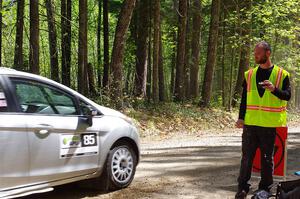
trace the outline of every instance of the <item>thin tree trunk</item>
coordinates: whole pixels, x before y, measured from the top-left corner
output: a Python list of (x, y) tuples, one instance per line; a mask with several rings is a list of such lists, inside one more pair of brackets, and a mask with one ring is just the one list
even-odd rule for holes
[(177, 57), (176, 72), (175, 87), (175, 91), (174, 95), (176, 101), (183, 101), (184, 99), (185, 92), (184, 87), (184, 69), (185, 51), (186, 39), (185, 41), (186, 35), (187, 14), (187, 0), (179, 0), (179, 17), (178, 30), (177, 51)]
[(149, 2), (149, 7), (148, 5), (149, 10), (148, 11), (149, 15), (148, 28), (149, 34), (148, 32), (149, 37), (148, 46), (148, 60), (147, 77), (147, 83), (146, 88), (147, 100), (150, 101), (151, 99), (151, 88), (152, 70), (152, 48), (151, 44), (152, 40), (152, 9), (152, 0), (148, 0)]
[(95, 81), (93, 66), (91, 63), (88, 63), (87, 66), (88, 81), (89, 87), (89, 92), (91, 96), (95, 96), (96, 94), (95, 82), (94, 79)]
[(87, 19), (87, 0), (80, 0), (79, 3), (79, 30), (78, 51), (78, 91), (86, 95), (88, 94), (88, 84), (86, 84), (87, 80), (87, 64), (88, 62), (87, 57), (88, 59), (87, 52)]
[(131, 78), (132, 69), (130, 68), (132, 67), (128, 68), (125, 80), (125, 91), (126, 95), (130, 95), (131, 93), (130, 84), (131, 80), (130, 76)]
[[(147, 81), (146, 88), (147, 100), (150, 101), (151, 99), (151, 90), (152, 86), (151, 88), (152, 71), (152, 60), (151, 58), (152, 56), (151, 41), (149, 41), (148, 48), (148, 59), (147, 76)], [(150, 31), (148, 32), (151, 32), (151, 30), (149, 27)], [(150, 39), (152, 38), (150, 35)]]
[(191, 21), (190, 12), (190, 0), (187, 0), (187, 15), (186, 32), (186, 38), (185, 53), (184, 70), (184, 85), (185, 99), (190, 99), (190, 58), (191, 54), (190, 53), (191, 47), (191, 43), (190, 39), (191, 35), (190, 26)]
[(226, 29), (226, 12), (227, 12), (225, 8), (226, 8), (224, 3), (222, 3), (223, 7), (222, 22), (223, 20), (222, 35), (222, 53), (221, 58), (222, 74), (222, 78), (221, 82), (222, 86), (221, 85), (222, 95), (222, 106), (225, 107), (226, 105), (225, 81), (225, 55), (226, 41), (225, 43)]
[(71, 10), (71, 0), (61, 0), (61, 40), (62, 58), (61, 62), (62, 66), (62, 83), (67, 86), (71, 87), (71, 70), (70, 72), (71, 66)]
[(202, 18), (201, 16), (202, 10), (201, 1), (199, 0), (193, 0), (192, 9), (192, 13), (193, 17), (192, 22), (193, 22), (192, 33), (192, 61), (190, 72), (190, 94), (193, 99), (197, 97), (198, 97), (199, 93), (199, 78), (198, 80), (199, 74), (199, 61), (201, 35)]
[(56, 81), (59, 82), (60, 82), (59, 75), (58, 56), (57, 41), (57, 36), (55, 24), (55, 20), (53, 14), (53, 9), (52, 0), (45, 0), (45, 2), (47, 10), (48, 30), (49, 38), (49, 45), (51, 70), (51, 79)]
[(98, 0), (98, 9), (97, 32), (97, 81), (97, 86), (100, 90), (101, 86), (101, 58), (102, 60), (101, 53), (101, 30), (102, 12), (102, 0)]
[(32, 73), (39, 74), (39, 1), (37, 0), (30, 0), (30, 43), (29, 41), (30, 49), (29, 56), (30, 72)]
[(251, 40), (250, 42), (251, 36), (251, 20), (249, 12), (251, 11), (251, 0), (246, 0), (248, 1), (242, 1), (241, 5), (241, 9), (242, 13), (241, 15), (243, 24), (244, 25), (239, 28), (241, 28), (240, 33), (242, 39), (242, 43), (240, 53), (240, 58), (239, 67), (235, 89), (232, 102), (232, 106), (235, 107), (237, 103), (239, 97), (241, 96), (242, 92), (242, 83), (244, 79), (244, 72), (248, 69), (249, 65), (250, 55), (250, 50)]
[(104, 51), (103, 75), (103, 82), (102, 84), (103, 88), (108, 87), (109, 85), (109, 20), (108, 11), (109, 13), (108, 6), (108, 1), (110, 0), (103, 0), (103, 33)]
[(111, 86), (112, 98), (115, 100), (117, 109), (118, 108), (122, 108), (123, 104), (123, 91), (122, 76), (123, 78), (122, 69), (122, 64), (124, 56), (124, 51), (126, 40), (126, 33), (128, 29), (131, 19), (133, 11), (135, 6), (136, 0), (124, 0), (122, 8), (118, 18), (117, 27), (116, 26), (115, 36), (112, 53), (111, 64), (110, 66), (112, 71), (112, 79)]
[(159, 41), (159, 63), (158, 67), (159, 85), (159, 101), (165, 101), (165, 86), (164, 73), (164, 69), (163, 52), (163, 48), (162, 37), (162, 33), (160, 30)]
[(23, 63), (23, 57), (24, 59), (23, 52), (23, 35), (24, 17), (24, 0), (19, 0), (17, 3), (17, 12), (16, 31), (15, 47), (14, 60), (14, 68), (18, 70), (25, 70)]
[(159, 43), (160, 25), (160, 0), (155, 0), (154, 3), (154, 9), (153, 7), (154, 15), (154, 25), (153, 52), (153, 56), (152, 81), (152, 98), (154, 102), (158, 102), (159, 100), (158, 77), (159, 58)]
[[(172, 100), (174, 96), (173, 97), (175, 86), (175, 76), (176, 60), (176, 50), (175, 46), (172, 50), (172, 55), (171, 70), (170, 87), (170, 94)], [(177, 37), (175, 30), (173, 33), (173, 41), (175, 45)]]
[[(138, 18), (138, 8), (137, 8), (139, 4), (138, 0), (136, 0), (136, 4), (135, 6), (137, 9), (134, 9), (133, 13), (132, 14), (131, 21), (129, 27), (130, 35), (131, 36), (127, 39), (133, 41), (134, 44), (137, 44), (138, 40), (138, 22), (139, 24)], [(134, 86), (133, 80), (132, 82), (132, 77), (134, 74), (134, 69), (131, 64), (130, 66), (125, 68), (126, 77), (125, 80), (125, 87), (124, 91), (125, 95), (130, 96), (133, 94), (132, 89)], [(137, 57), (135, 57), (135, 63), (137, 63)]]
[(275, 40), (273, 45), (272, 46), (272, 52), (271, 56), (272, 62), (276, 63), (277, 62), (276, 58), (276, 54), (277, 50), (279, 37), (278, 32), (276, 27), (275, 30)]
[(295, 87), (296, 87), (294, 95), (295, 95), (295, 108), (298, 109), (299, 107), (299, 96), (298, 98), (299, 93), (298, 82), (297, 81)]
[(208, 107), (210, 103), (213, 81), (212, 83), (213, 77), (215, 64), (216, 60), (216, 56), (218, 40), (219, 17), (220, 13), (220, 0), (214, 0), (212, 1), (211, 14), (211, 21), (209, 34), (209, 38), (207, 52), (207, 60), (206, 64), (204, 77), (202, 91), (202, 97), (200, 103), (201, 107)]
[(135, 87), (134, 85), (135, 91), (135, 96), (145, 97), (146, 95), (147, 70), (148, 48), (149, 30), (148, 32), (149, 16), (149, 0), (141, 0), (138, 7), (137, 11), (138, 16), (137, 31), (137, 41), (136, 60), (136, 64), (135, 83)]
[[(231, 58), (230, 71), (229, 94), (227, 110), (230, 111), (232, 110), (233, 92), (233, 79), (234, 73), (233, 75), (234, 70), (234, 66), (238, 64), (236, 62), (237, 58), (236, 56), (238, 51), (240, 53), (238, 49), (235, 47), (231, 46)], [(232, 35), (238, 34), (238, 28), (239, 28), (241, 23), (240, 20), (240, 10), (239, 5), (236, 4), (236, 11), (238, 20), (235, 23), (234, 29)]]
[(236, 53), (236, 51), (233, 47), (231, 50), (231, 56), (230, 71), (229, 86), (229, 92), (227, 108), (228, 111), (231, 111), (232, 105), (232, 91), (233, 75), (233, 70)]

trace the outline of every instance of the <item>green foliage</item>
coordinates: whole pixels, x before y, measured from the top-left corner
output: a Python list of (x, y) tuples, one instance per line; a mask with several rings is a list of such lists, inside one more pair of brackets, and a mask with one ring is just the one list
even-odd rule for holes
[[(225, 56), (224, 64), (225, 76), (225, 89), (226, 97), (229, 97), (229, 86), (234, 84), (236, 80), (239, 58), (239, 49), (243, 44), (244, 38), (241, 37), (240, 30), (246, 26), (247, 20), (251, 20), (251, 35), (247, 35), (251, 40), (251, 49), (257, 41), (264, 40), (268, 41), (273, 46), (273, 54), (272, 58), (273, 62), (289, 70), (292, 74), (296, 87), (299, 86), (300, 78), (300, 65), (299, 67), (300, 55), (299, 51), (300, 43), (300, 2), (297, 0), (262, 0), (252, 1), (252, 8), (249, 12), (242, 8), (241, 4), (235, 4), (240, 1), (224, 0), (225, 4), (221, 11), (225, 13), (225, 19), (220, 21), (220, 32), (224, 26)], [(171, 70), (174, 66), (172, 60), (176, 54), (177, 46), (176, 34), (178, 29), (178, 14), (177, 1), (161, 0), (161, 25), (163, 45), (163, 49), (164, 67), (167, 96), (171, 97), (170, 89)], [(14, 55), (16, 20), (16, 1), (10, 0), (5, 0), (3, 3), (3, 10), (2, 61), (4, 66), (12, 67), (14, 60)], [(126, 48), (123, 65), (124, 93), (131, 98), (133, 92), (135, 71), (136, 57), (135, 25), (133, 22), (127, 34)], [(97, 48), (98, 8), (98, 1), (89, 0), (88, 3), (88, 60), (92, 65), (94, 69), (94, 74), (98, 74)], [(50, 63), (47, 19), (44, 1), (40, 1), (40, 71), (43, 76), (50, 77)], [(201, 12), (203, 21), (201, 32), (200, 71), (199, 75), (200, 83), (202, 82), (206, 60), (207, 49), (209, 33), (211, 0), (202, 0), (202, 8)], [(76, 89), (77, 80), (78, 50), (78, 21), (79, 11), (78, 4), (79, 0), (74, 0), (72, 3), (72, 42), (71, 77), (72, 81), (71, 86)], [(123, 1), (121, 0), (109, 0), (109, 44), (111, 53), (118, 17)], [(219, 40), (218, 59), (214, 79), (214, 94), (212, 106), (219, 106), (223, 103), (220, 94), (221, 85), (220, 81), (222, 69), (222, 46), (221, 39), (222, 35), (219, 35), (220, 41)], [(23, 51), (24, 55), (24, 63), (28, 69), (29, 41), (29, 0), (25, 0), (24, 33)], [(58, 40), (58, 50), (59, 60), (61, 60), (61, 37), (60, 12), (61, 8), (60, 1), (53, 1), (55, 22), (56, 24)], [(105, 104), (109, 100), (107, 96), (101, 96), (101, 102)], [(103, 58), (103, 33), (101, 33), (101, 55)], [(231, 72), (229, 67), (233, 64), (233, 78), (231, 83), (230, 81)], [(103, 63), (101, 61), (99, 73), (103, 74)], [(254, 66), (253, 56), (251, 54), (250, 65)], [(241, 15), (245, 15), (247, 19), (242, 18)], [(133, 103), (130, 99), (127, 103)], [(191, 30), (192, 24), (189, 25)], [(61, 61), (59, 63), (61, 69)]]

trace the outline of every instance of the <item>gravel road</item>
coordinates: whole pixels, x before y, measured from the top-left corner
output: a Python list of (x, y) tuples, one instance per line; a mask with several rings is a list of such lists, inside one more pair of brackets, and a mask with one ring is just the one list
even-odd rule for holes
[[(95, 191), (84, 189), (79, 189), (74, 185), (67, 185), (58, 187), (52, 192), (21, 198), (24, 199), (105, 199), (109, 198), (114, 199), (157, 198), (162, 199), (166, 198), (191, 199), (195, 198), (206, 199), (233, 199), (237, 185), (236, 180), (239, 169), (241, 149), (241, 131), (231, 131), (219, 133), (213, 132), (207, 132), (197, 136), (182, 135), (163, 141), (142, 140), (142, 160), (137, 169), (136, 176), (131, 186), (125, 189), (111, 193), (100, 193)], [(287, 174), (289, 174), (288, 179), (293, 179), (292, 173), (300, 169), (300, 128), (292, 128), (289, 133)], [(256, 189), (259, 178), (254, 176), (251, 181), (253, 185), (252, 191)]]

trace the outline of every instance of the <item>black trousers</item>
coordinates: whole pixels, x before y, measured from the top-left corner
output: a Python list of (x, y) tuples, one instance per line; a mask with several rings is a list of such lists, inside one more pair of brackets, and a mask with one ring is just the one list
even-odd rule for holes
[(251, 175), (253, 162), (257, 148), (260, 148), (261, 152), (261, 180), (259, 184), (259, 189), (269, 191), (269, 187), (273, 182), (273, 172), (274, 168), (273, 157), (274, 149), (276, 134), (276, 128), (261, 127), (244, 125), (242, 139), (242, 156), (239, 176), (238, 179), (238, 184), (239, 191), (244, 190), (249, 193), (250, 184), (248, 184), (249, 179), (250, 181)]

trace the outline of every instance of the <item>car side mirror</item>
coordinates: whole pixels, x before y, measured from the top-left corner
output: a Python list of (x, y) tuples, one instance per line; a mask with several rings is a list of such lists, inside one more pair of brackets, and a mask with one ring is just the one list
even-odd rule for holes
[(97, 115), (98, 113), (98, 111), (92, 108), (90, 110), (90, 114), (88, 115), (92, 116), (92, 117)]
[(93, 117), (97, 115), (98, 113), (98, 111), (94, 109), (91, 107), (90, 106), (89, 114), (87, 116), (87, 122), (88, 126), (92, 126), (93, 124)]

